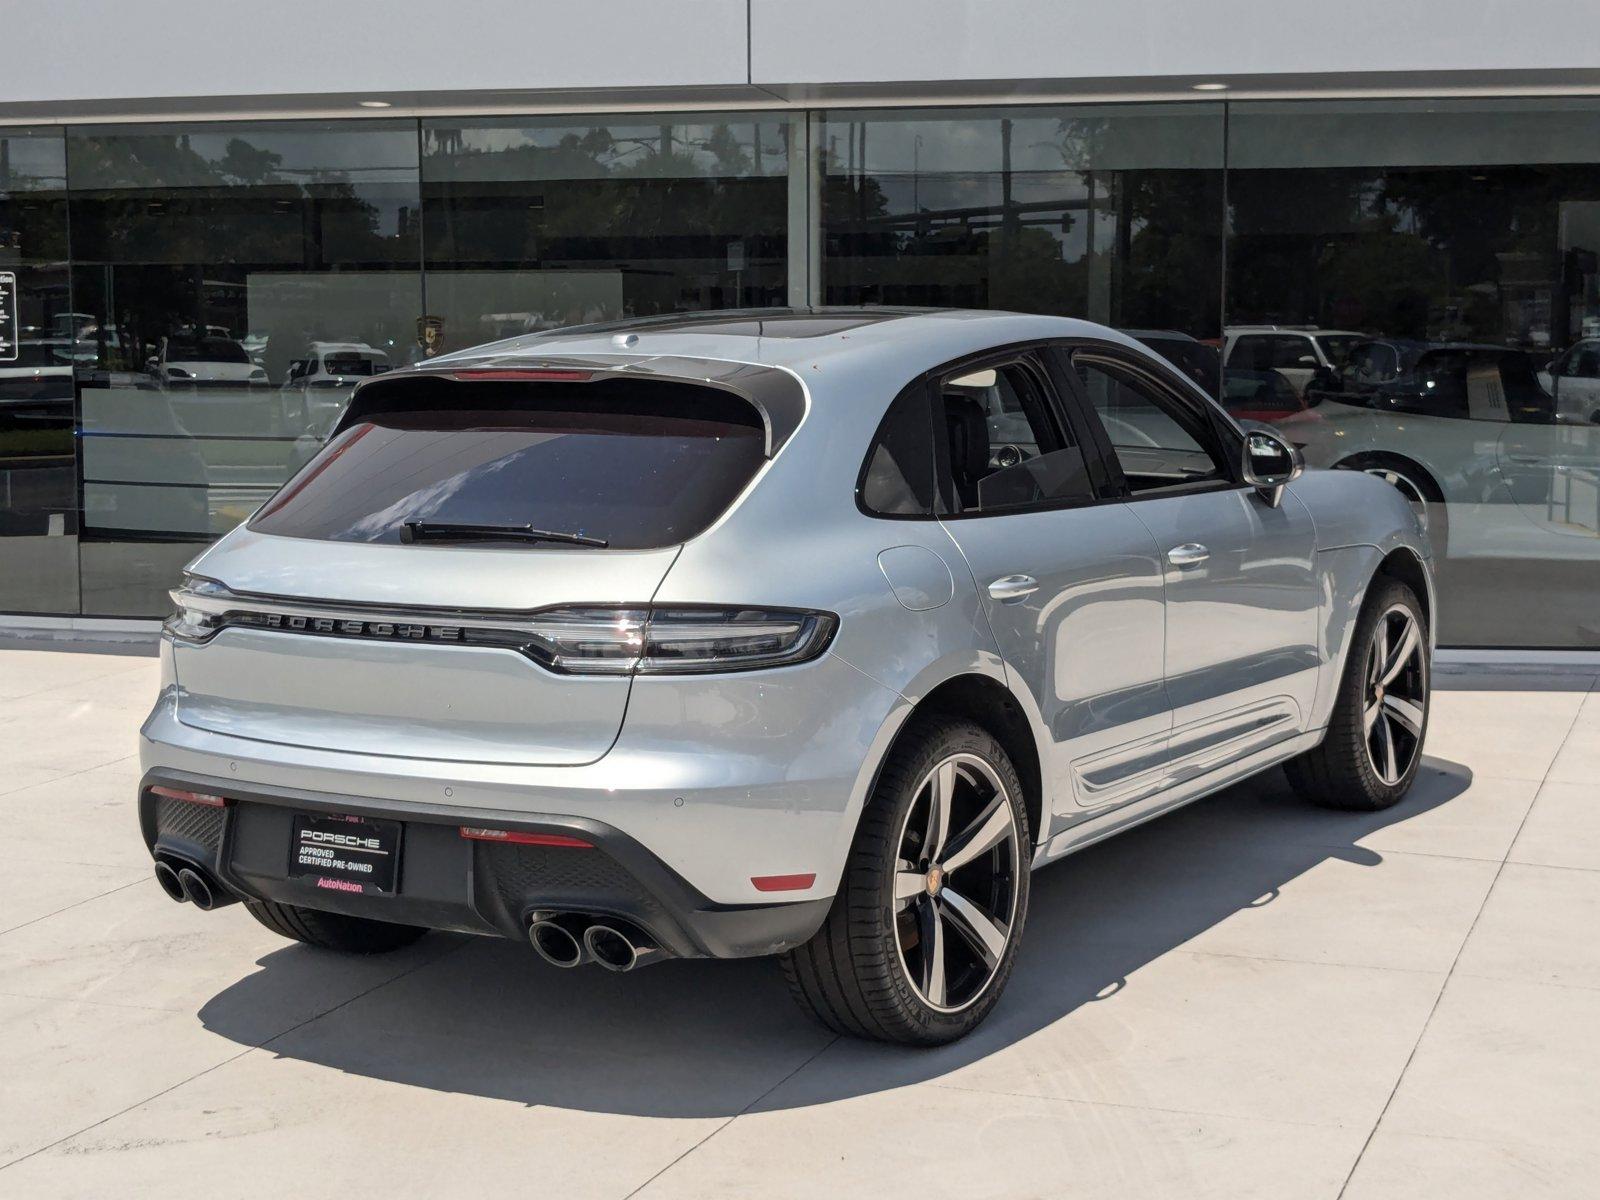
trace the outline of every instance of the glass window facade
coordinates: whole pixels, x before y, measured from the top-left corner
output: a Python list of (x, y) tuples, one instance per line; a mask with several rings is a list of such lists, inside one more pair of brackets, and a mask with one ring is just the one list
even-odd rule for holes
[(797, 302), (989, 307), (1080, 316), (1132, 332), (1218, 396), (1238, 418), (1279, 424), (1316, 464), (1371, 471), (1401, 490), (1424, 517), (1439, 555), (1443, 645), (1600, 647), (1593, 598), (1600, 586), (1600, 100), (1543, 99), (1231, 102), (742, 113), (684, 113), (0, 129), (0, 298), (15, 311), (12, 356), (0, 317), (0, 612), (159, 617), (181, 564), (248, 513), (324, 440), (358, 379), (439, 353), (533, 330), (616, 317)]
[(1194, 338), (1215, 338), (1220, 330), (1223, 204), (1224, 112), (1221, 104), (826, 114), (821, 124), (823, 295), (829, 304), (870, 303), (988, 308), (1070, 315), (1125, 328), (1172, 331)]
[(77, 360), (82, 452), (81, 591), (85, 613), (146, 616), (165, 607), (163, 592), (197, 548), (247, 517), (324, 439), (358, 377), (409, 361), (421, 304), (418, 147), (415, 123), (360, 123), (77, 129), (67, 139), (74, 309), (93, 330)]
[(59, 130), (0, 130), (0, 612), (52, 613), (77, 611), (79, 515), (72, 365), (88, 330), (71, 312), (64, 139)]
[[(1234, 104), (1230, 122), (1226, 361), (1234, 409), (1282, 425), (1315, 465), (1369, 470), (1401, 488), (1423, 516), (1439, 559), (1440, 640), (1449, 646), (1600, 646), (1600, 168), (1600, 102), (1573, 99)], [(1270, 370), (1291, 395), (1269, 412), (1251, 397), (1249, 381)]]
[(786, 302), (787, 172), (791, 123), (785, 114), (603, 117), (423, 123), (422, 168), (429, 318), (438, 347), (455, 349), (535, 330), (621, 317), (694, 310), (772, 306)]

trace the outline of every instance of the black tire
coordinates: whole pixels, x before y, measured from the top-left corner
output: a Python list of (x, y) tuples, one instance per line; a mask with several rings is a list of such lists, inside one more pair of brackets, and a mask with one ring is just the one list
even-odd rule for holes
[(1359, 470), (1385, 480), (1404, 495), (1422, 523), (1435, 559), (1441, 561), (1447, 557), (1449, 538), (1449, 513), (1441, 488), (1430, 472), (1414, 461), (1399, 455), (1375, 452), (1357, 455), (1336, 465), (1335, 469)]
[(244, 902), (252, 916), (267, 928), (284, 937), (317, 947), (349, 954), (368, 955), (390, 952), (413, 943), (429, 931), (422, 927), (366, 919), (275, 902), (248, 900)]
[[(1431, 705), (1431, 668), (1427, 625), (1421, 604), (1412, 589), (1398, 580), (1382, 578), (1373, 581), (1354, 630), (1328, 729), (1321, 745), (1284, 764), (1291, 787), (1305, 798), (1328, 808), (1356, 811), (1379, 811), (1398, 803), (1408, 791), (1419, 769)], [(1384, 742), (1382, 729), (1370, 735), (1365, 717), (1375, 704), (1379, 723), (1389, 721), (1382, 687), (1374, 693), (1371, 665), (1381, 622), (1388, 620), (1392, 626), (1400, 609), (1410, 614), (1420, 639), (1420, 651), (1402, 673), (1408, 700), (1421, 696), (1421, 714), (1414, 737), (1396, 723), (1388, 731), (1389, 737), (1404, 743), (1408, 761), (1396, 779), (1385, 780), (1374, 743)], [(1389, 690), (1398, 698), (1402, 676), (1398, 675)]]
[[(1003, 748), (986, 731), (969, 721), (940, 717), (917, 724), (898, 740), (867, 803), (829, 916), (812, 940), (781, 957), (781, 965), (795, 1000), (822, 1023), (840, 1034), (911, 1045), (938, 1045), (961, 1038), (982, 1022), (997, 1001), (1011, 973), (1026, 917), (1032, 844), (1021, 780)], [(954, 865), (962, 846), (982, 843), (975, 831), (995, 829), (1002, 806), (1011, 816), (1001, 841), (971, 860), (934, 872), (942, 863), (923, 863), (928, 894), (896, 900), (896, 875), (909, 880), (918, 871), (902, 869), (902, 850), (920, 840), (917, 825), (926, 824), (931, 838), (932, 772), (960, 756), (949, 777), (951, 800), (943, 851)], [(904, 942), (927, 913), (939, 932), (922, 944), (940, 947), (937, 985), (927, 975), (929, 960), (917, 949), (917, 981)], [(988, 933), (1003, 933), (1003, 949), (981, 958), (969, 919), (959, 914), (970, 909), (978, 896), (991, 922)], [(946, 997), (945, 1007), (929, 1003), (922, 989)], [(947, 983), (944, 963), (955, 962)]]

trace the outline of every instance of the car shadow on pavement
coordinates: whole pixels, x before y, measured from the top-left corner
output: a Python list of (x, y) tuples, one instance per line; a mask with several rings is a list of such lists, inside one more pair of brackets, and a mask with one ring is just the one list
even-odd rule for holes
[[(1027, 930), (1009, 988), (987, 1022), (962, 1043), (931, 1050), (914, 1050), (834, 1038), (798, 1012), (773, 961), (667, 962), (621, 976), (590, 967), (565, 972), (540, 962), (529, 948), (506, 940), (433, 934), (425, 963), (285, 1033), (275, 974), (304, 971), (313, 955), (330, 974), (349, 969), (348, 959), (297, 945), (266, 955), (255, 971), (205, 1003), (198, 1015), (209, 1030), (288, 1059), (421, 1088), (583, 1111), (666, 1117), (723, 1117), (754, 1109), (799, 1107), (938, 1078), (1018, 1042), (1126, 985), (1129, 975), (1242, 910), (1271, 904), (1288, 882), (1329, 859), (1378, 868), (1384, 857), (1356, 842), (1447, 803), (1469, 788), (1472, 773), (1458, 764), (1429, 757), (1409, 797), (1392, 811), (1371, 814), (1326, 812), (1300, 802), (1274, 772), (1078, 853), (1035, 875)], [(815, 1059), (814, 1066), (781, 1089), (778, 1084)]]

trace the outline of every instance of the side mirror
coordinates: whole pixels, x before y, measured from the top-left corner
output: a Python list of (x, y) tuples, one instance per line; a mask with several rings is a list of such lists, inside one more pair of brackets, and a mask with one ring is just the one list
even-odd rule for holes
[(1283, 488), (1302, 474), (1305, 466), (1303, 454), (1274, 430), (1258, 425), (1246, 428), (1241, 471), (1245, 482), (1257, 489), (1269, 507), (1277, 507), (1281, 501)]

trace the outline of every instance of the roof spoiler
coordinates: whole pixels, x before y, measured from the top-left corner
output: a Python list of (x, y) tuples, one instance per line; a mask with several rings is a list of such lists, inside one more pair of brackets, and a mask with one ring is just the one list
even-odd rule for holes
[(808, 402), (804, 386), (791, 371), (766, 365), (672, 356), (630, 357), (601, 355), (536, 357), (458, 356), (401, 369), (363, 380), (354, 390), (334, 434), (383, 412), (400, 410), (425, 382), (441, 384), (436, 400), (442, 405), (450, 404), (450, 389), (457, 383), (503, 382), (583, 384), (605, 380), (634, 379), (692, 384), (733, 393), (756, 409), (763, 423), (765, 436), (764, 456), (772, 459), (802, 422)]

